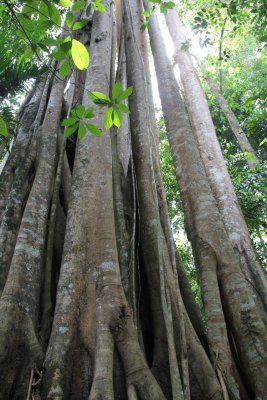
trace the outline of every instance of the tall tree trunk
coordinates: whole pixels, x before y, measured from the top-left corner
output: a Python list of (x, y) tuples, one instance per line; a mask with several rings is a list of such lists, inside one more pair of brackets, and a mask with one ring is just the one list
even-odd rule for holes
[[(133, 323), (132, 313), (125, 299), (120, 276), (116, 244), (112, 188), (112, 157), (109, 133), (107, 131), (101, 140), (88, 136), (77, 147), (73, 177), (72, 197), (69, 211), (63, 258), (54, 323), (46, 358), (46, 367), (48, 371), (48, 398), (65, 397), (76, 391), (83, 394), (82, 399), (89, 395), (84, 391), (90, 389), (89, 399), (114, 399), (113, 379), (114, 343), (119, 353), (127, 379), (124, 384), (128, 392), (140, 392), (140, 397), (160, 399), (164, 398), (160, 389), (148, 368), (138, 343), (136, 330)], [(87, 73), (83, 103), (87, 107), (90, 103), (87, 96), (89, 90), (109, 91), (109, 82), (112, 30), (112, 13), (109, 6), (107, 13), (96, 13), (93, 22), (92, 38), (90, 47), (91, 63)], [(86, 377), (87, 383), (78, 379), (76, 370), (80, 367), (80, 357), (89, 373)], [(103, 111), (98, 113), (94, 122), (101, 126), (103, 118)], [(72, 370), (66, 366), (72, 359)], [(77, 312), (81, 316), (77, 322)], [(80, 356), (76, 357), (78, 348)]]
[[(255, 295), (266, 310), (267, 308), (267, 282), (263, 271), (257, 260), (249, 237), (249, 233), (237, 200), (221, 151), (216, 135), (215, 130), (204, 93), (201, 86), (189, 53), (182, 49), (182, 44), (185, 40), (181, 23), (176, 10), (172, 9), (167, 12), (166, 20), (175, 48), (175, 59), (179, 67), (181, 80), (184, 91), (185, 99), (194, 133), (210, 184), (211, 189), (219, 208), (225, 227), (233, 246), (237, 248), (242, 262), (243, 271), (252, 288), (258, 287), (255, 291)], [(265, 311), (261, 313), (264, 315)]]
[[(40, 149), (36, 173), (23, 215), (16, 241), (14, 252), (8, 275), (0, 302), (0, 314), (1, 322), (0, 341), (1, 355), (0, 360), (1, 368), (4, 372), (1, 376), (1, 386), (4, 390), (1, 398), (8, 398), (12, 395), (10, 391), (19, 371), (19, 376), (22, 380), (20, 389), (22, 397), (25, 392), (27, 383), (25, 373), (25, 367), (32, 366), (36, 363), (39, 367), (42, 360), (42, 350), (37, 338), (37, 334), (39, 310), (39, 302), (42, 280), (42, 269), (46, 240), (46, 229), (57, 158), (57, 138), (61, 113), (64, 86), (64, 82), (55, 80), (52, 87), (39, 138), (40, 142)], [(4, 365), (7, 360), (9, 361), (6, 369)], [(25, 348), (28, 353), (25, 358)], [(15, 321), (20, 321), (15, 326)], [(5, 383), (9, 382), (9, 388)]]
[[(234, 331), (235, 338), (239, 341), (236, 333), (241, 327), (237, 321), (232, 316), (231, 323), (228, 319), (230, 314), (241, 321), (242, 310), (246, 305), (253, 293), (240, 272), (240, 263), (238, 254), (232, 245), (224, 226), (221, 216), (214, 199), (190, 124), (170, 62), (167, 58), (156, 15), (150, 16), (149, 31), (154, 59), (163, 111), (174, 160), (176, 174), (181, 189), (183, 206), (185, 211), (187, 232), (192, 243), (196, 262), (199, 269), (202, 293), (207, 320), (208, 336), (212, 357), (217, 369), (220, 380), (225, 376), (230, 396), (234, 398), (244, 398), (244, 388), (236, 368), (228, 339), (228, 329)], [(232, 274), (232, 284), (236, 292), (240, 290), (240, 298), (244, 299), (237, 305), (236, 298), (232, 298), (232, 304), (225, 304), (225, 291), (228, 291), (229, 283), (224, 275), (226, 270)], [(265, 329), (254, 303), (255, 317), (262, 329), (262, 344), (266, 339), (264, 332)], [(255, 387), (256, 394), (264, 395), (263, 381), (259, 387)], [(254, 363), (252, 354), (242, 354), (252, 366)], [(258, 357), (258, 368), (262, 370), (261, 357)], [(250, 373), (250, 368), (246, 371), (248, 377)], [(252, 332), (250, 340), (254, 340)], [(149, 5), (144, 3), (148, 10)], [(232, 323), (237, 323), (236, 328)], [(257, 378), (254, 375), (253, 382)], [(234, 373), (235, 379), (231, 378)]]

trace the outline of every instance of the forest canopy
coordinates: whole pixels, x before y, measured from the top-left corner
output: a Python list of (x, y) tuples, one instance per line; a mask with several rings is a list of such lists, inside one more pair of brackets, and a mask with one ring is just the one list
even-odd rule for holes
[(267, 82), (267, 8), (264, 0), (193, 1), (137, 0), (26, 0), (19, 2), (4, 0), (0, 3), (0, 274), (0, 389), (0, 399), (71, 399), (110, 400), (115, 399), (241, 400), (266, 399), (267, 363), (266, 192), (267, 182), (266, 150)]

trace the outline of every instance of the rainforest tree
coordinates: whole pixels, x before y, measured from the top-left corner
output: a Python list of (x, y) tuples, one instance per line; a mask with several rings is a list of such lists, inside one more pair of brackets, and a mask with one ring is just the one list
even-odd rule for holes
[[(266, 393), (267, 332), (266, 325), (267, 286), (264, 274), (256, 258), (215, 134), (206, 103), (189, 56), (180, 49), (179, 23), (171, 2), (155, 1), (143, 5), (140, 0), (100, 1), (89, 2), (77, 1), (66, 15), (66, 21), (59, 38), (47, 37), (46, 29), (37, 37), (38, 47), (32, 42), (31, 51), (38, 53), (43, 46), (53, 45), (52, 62), (47, 62), (47, 71), (35, 81), (19, 112), (19, 122), (13, 146), (0, 178), (0, 207), (1, 217), (0, 240), (0, 368), (0, 399), (131, 399), (200, 399), (265, 399)], [(150, 76), (146, 25), (149, 33), (168, 138), (170, 142), (176, 177), (180, 187), (187, 234), (191, 243), (200, 282), (205, 318), (204, 324), (183, 268), (170, 226), (159, 158), (158, 139)], [(61, 20), (57, 6), (49, 2), (25, 2), (23, 13), (18, 17), (12, 4), (5, 1), (5, 5), (20, 25), (49, 21), (60, 26)], [(184, 92), (182, 96), (166, 52), (155, 12), (156, 5), (164, 12), (174, 41)], [(60, 0), (59, 6), (71, 7), (69, 0)], [(202, 116), (194, 105), (194, 95), (198, 100)], [(38, 8), (33, 16), (31, 8)]]

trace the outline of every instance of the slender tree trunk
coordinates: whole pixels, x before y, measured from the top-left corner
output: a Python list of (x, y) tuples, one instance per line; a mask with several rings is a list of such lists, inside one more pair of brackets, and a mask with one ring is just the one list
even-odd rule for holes
[(215, 97), (220, 107), (228, 121), (228, 122), (241, 149), (245, 153), (250, 153), (252, 158), (247, 160), (248, 165), (251, 169), (255, 169), (257, 162), (257, 157), (254, 150), (251, 145), (245, 133), (240, 125), (238, 120), (234, 113), (230, 108), (225, 98), (221, 92), (219, 88), (212, 78), (207, 72), (204, 66), (197, 60), (198, 64), (200, 67), (204, 75), (204, 77), (211, 91)]

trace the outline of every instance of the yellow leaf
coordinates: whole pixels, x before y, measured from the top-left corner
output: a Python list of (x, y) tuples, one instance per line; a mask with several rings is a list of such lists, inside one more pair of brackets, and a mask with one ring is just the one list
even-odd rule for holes
[(75, 65), (79, 70), (83, 70), (87, 68), (89, 65), (89, 54), (85, 46), (80, 42), (74, 39), (72, 41), (71, 53), (73, 61)]

